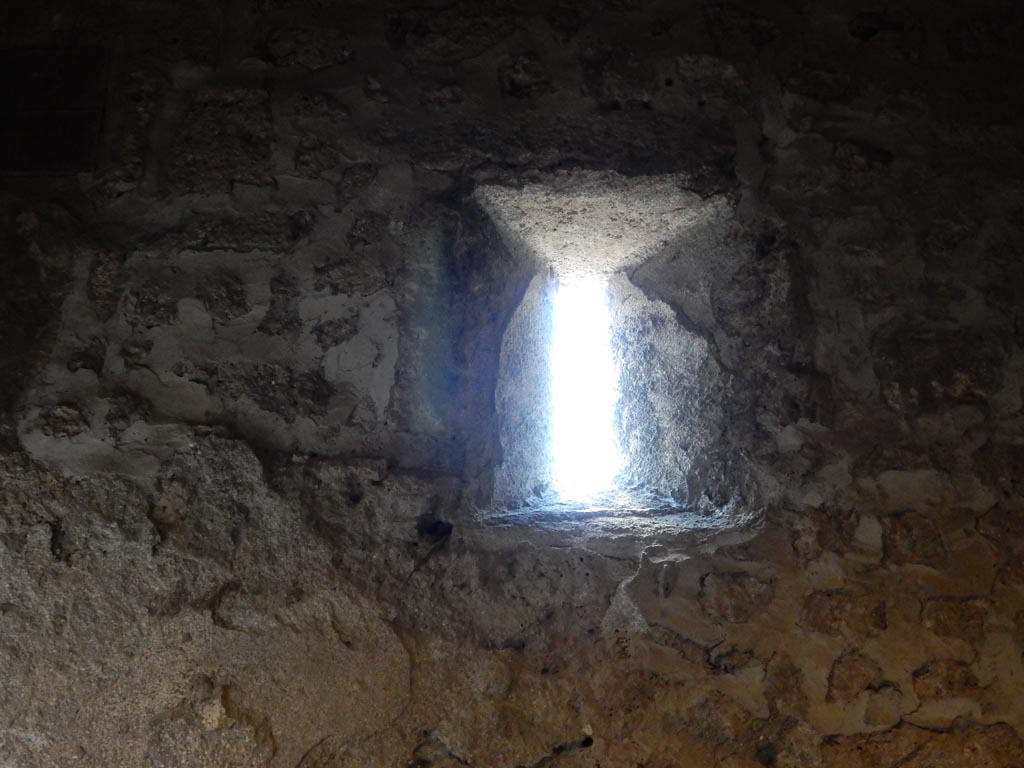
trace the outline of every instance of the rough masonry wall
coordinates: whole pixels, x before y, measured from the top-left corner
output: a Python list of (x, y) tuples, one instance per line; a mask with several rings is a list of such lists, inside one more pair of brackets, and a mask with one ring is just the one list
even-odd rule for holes
[[(347, 3), (261, 0), (5, 4), (0, 14), (2, 46), (107, 50), (104, 122), (91, 173), (0, 176), (0, 766), (315, 766), (567, 766), (615, 768), (818, 766), (1019, 768), (1024, 762), (1024, 316), (1024, 139), (1020, 77), (1024, 16), (1014, 3), (752, 3), (707, 1)], [(479, 184), (523, 185), (565, 168), (613, 171), (625, 176), (680, 174), (688, 193), (724, 204), (718, 227), (695, 231), (620, 278), (656, 307), (662, 338), (693, 338), (713, 376), (680, 401), (720, 422), (699, 434), (713, 460), (686, 474), (686, 493), (709, 513), (732, 501), (757, 523), (716, 535), (662, 529), (608, 533), (483, 524), (478, 515), (503, 454), (494, 405), (502, 337), (537, 267), (512, 255), (472, 199)]]

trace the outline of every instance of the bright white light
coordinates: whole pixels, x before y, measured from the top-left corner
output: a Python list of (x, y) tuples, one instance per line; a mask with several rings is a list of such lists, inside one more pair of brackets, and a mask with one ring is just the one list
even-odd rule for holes
[(566, 501), (586, 501), (602, 491), (611, 490), (622, 461), (614, 424), (615, 405), (618, 399), (618, 372), (611, 349), (611, 333), (607, 289), (604, 281), (597, 278), (586, 278), (560, 285), (554, 298), (551, 361), (553, 482), (558, 493)]

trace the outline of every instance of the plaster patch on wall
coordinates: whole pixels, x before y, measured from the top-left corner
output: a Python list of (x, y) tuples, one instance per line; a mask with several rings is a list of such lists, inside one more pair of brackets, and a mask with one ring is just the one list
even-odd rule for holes
[(87, 255), (76, 263), (73, 283), (63, 306), (63, 332), (22, 411), (19, 430), (23, 444), (35, 455), (75, 473), (90, 471), (122, 472), (151, 482), (157, 465), (175, 450), (175, 428), (159, 424), (162, 418), (230, 428), (257, 444), (279, 449), (301, 448), (328, 454), (346, 450), (381, 450), (398, 360), (398, 309), (392, 294), (381, 289), (364, 297), (317, 286), (311, 270), (282, 271), (277, 256), (264, 251), (182, 250), (169, 259), (160, 248), (132, 252), (119, 268), (116, 308), (108, 317), (98, 317), (91, 303), (92, 260)]
[(358, 320), (361, 332), (350, 339), (327, 350), (324, 356), (323, 369), (325, 378), (329, 384), (348, 387), (353, 391), (366, 394), (372, 407), (370, 413), (361, 413), (366, 404), (360, 403), (353, 415), (353, 421), (373, 426), (383, 420), (390, 401), (398, 357), (398, 333), (395, 302), (387, 293), (380, 293), (371, 298), (360, 310)]

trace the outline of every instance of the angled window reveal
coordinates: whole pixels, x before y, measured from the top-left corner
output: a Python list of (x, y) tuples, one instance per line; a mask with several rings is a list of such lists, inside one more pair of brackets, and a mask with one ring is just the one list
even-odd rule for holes
[[(718, 221), (719, 208), (685, 189), (684, 180), (670, 175), (628, 178), (606, 172), (581, 171), (545, 176), (542, 180), (478, 188), (476, 198), (525, 274), (532, 275), (501, 332), (500, 354), (494, 382), (494, 434), (498, 450), (481, 454), (473, 476), (484, 477), (481, 515), (497, 524), (539, 524), (548, 529), (653, 535), (665, 530), (716, 530), (740, 518), (732, 512), (707, 494), (707, 488), (720, 486), (728, 471), (719, 454), (723, 424), (721, 372), (704, 337), (678, 322), (674, 309), (634, 283), (634, 275), (689, 237)], [(692, 285), (681, 290), (705, 290), (696, 274)]]

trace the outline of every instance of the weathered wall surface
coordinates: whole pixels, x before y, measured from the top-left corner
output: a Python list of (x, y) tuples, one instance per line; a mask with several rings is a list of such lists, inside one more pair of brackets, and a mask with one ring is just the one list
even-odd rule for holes
[[(110, 3), (7, 3), (0, 12), (0, 42), (6, 48), (98, 47), (108, 51), (104, 123), (93, 172), (74, 176), (2, 175), (0, 188), (0, 766), (55, 766), (648, 766), (979, 766), (1024, 766), (1024, 259), (1024, 135), (1020, 77), (1024, 16), (1013, 3), (906, 3), (896, 10), (854, 3), (597, 2), (389, 4), (267, 1)], [(743, 530), (700, 537), (653, 527), (630, 535), (482, 524), (477, 517), (503, 456), (494, 400), (504, 332), (539, 267), (511, 250), (473, 200), (479, 184), (530, 184), (563, 169), (614, 171), (622, 176), (680, 174), (687, 194), (721, 202), (721, 216), (685, 232), (617, 280), (636, 311), (625, 318), (637, 353), (685, 339), (703, 367), (672, 396), (672, 375), (662, 374), (651, 409), (704, 422), (692, 445), (666, 440), (685, 500), (710, 517), (729, 503), (759, 520)]]

